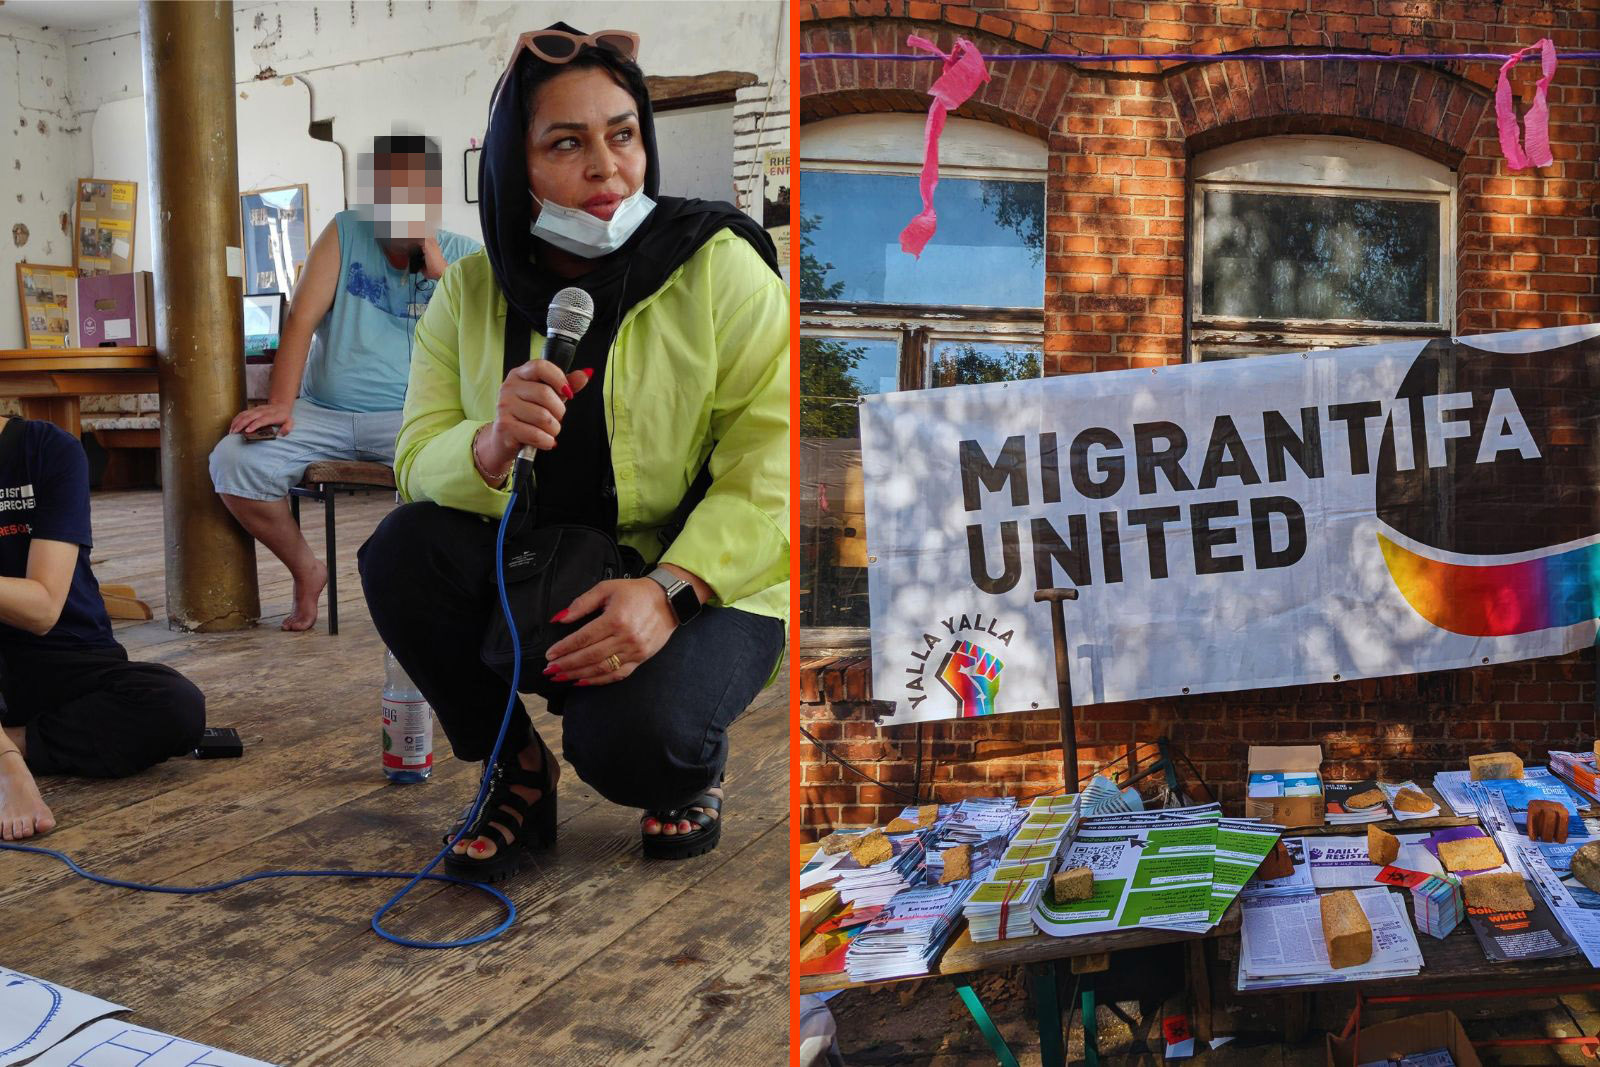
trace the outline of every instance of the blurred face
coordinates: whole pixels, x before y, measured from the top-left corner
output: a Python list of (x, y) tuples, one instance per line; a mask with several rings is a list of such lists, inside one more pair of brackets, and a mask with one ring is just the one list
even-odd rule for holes
[(424, 153), (363, 153), (358, 160), (360, 206), (373, 223), (379, 240), (421, 241), (436, 231), (439, 223), (442, 198), (442, 180), (436, 159), (431, 169)]
[(648, 161), (640, 134), (637, 107), (632, 95), (603, 70), (590, 68), (561, 73), (539, 87), (535, 94), (525, 146), (530, 189), (537, 200), (583, 210), (603, 220), (611, 219), (621, 201), (642, 188)]

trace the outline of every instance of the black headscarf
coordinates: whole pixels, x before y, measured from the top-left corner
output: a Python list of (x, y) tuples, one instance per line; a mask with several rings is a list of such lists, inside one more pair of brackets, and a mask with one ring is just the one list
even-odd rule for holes
[[(538, 475), (540, 508), (566, 513), (561, 517), (610, 529), (615, 528), (615, 497), (600, 389), (607, 356), (625, 311), (659, 289), (668, 277), (717, 232), (729, 228), (749, 242), (777, 274), (776, 250), (769, 235), (752, 219), (728, 203), (659, 196), (660, 166), (651, 104), (641, 68), (606, 49), (585, 45), (568, 64), (549, 64), (524, 48), (503, 76), (492, 97), (479, 178), (480, 217), (486, 253), (508, 305), (508, 337), (517, 318), (542, 335), (550, 301), (560, 289), (575, 285), (589, 293), (596, 306), (591, 326), (578, 346), (573, 369), (593, 367), (597, 376), (567, 408), (558, 450), (541, 454)], [(643, 190), (657, 205), (624, 246), (592, 261), (592, 270), (577, 278), (562, 278), (538, 261), (544, 245), (529, 233), (533, 217), (525, 150), (529, 100), (537, 86), (585, 61), (604, 68), (622, 83), (634, 98), (647, 161)], [(560, 21), (547, 28), (582, 33)]]

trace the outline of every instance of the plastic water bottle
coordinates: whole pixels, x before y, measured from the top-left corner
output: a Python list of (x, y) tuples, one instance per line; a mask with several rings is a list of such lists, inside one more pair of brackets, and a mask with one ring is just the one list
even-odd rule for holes
[(382, 764), (384, 772), (390, 780), (401, 783), (423, 782), (431, 775), (433, 755), (432, 734), (432, 710), (421, 693), (402, 668), (392, 652), (386, 652), (386, 678), (382, 698)]

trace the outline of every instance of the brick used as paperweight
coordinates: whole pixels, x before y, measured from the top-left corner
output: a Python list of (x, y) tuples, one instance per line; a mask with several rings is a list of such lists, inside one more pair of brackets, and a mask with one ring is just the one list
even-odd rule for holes
[(1052, 893), (1057, 904), (1089, 899), (1093, 894), (1093, 879), (1092, 870), (1087, 867), (1076, 867), (1063, 870), (1055, 874), (1052, 879)]
[(1335, 969), (1359, 965), (1368, 962), (1373, 953), (1371, 925), (1354, 893), (1347, 889), (1321, 895), (1320, 900), (1324, 939), (1330, 964)]
[(1492, 753), (1472, 755), (1468, 757), (1471, 780), (1520, 779), (1524, 777), (1524, 765), (1520, 757), (1510, 752), (1496, 752)]
[(1379, 866), (1385, 866), (1394, 862), (1398, 855), (1399, 843), (1395, 836), (1369, 823), (1367, 827), (1367, 848), (1370, 862)]

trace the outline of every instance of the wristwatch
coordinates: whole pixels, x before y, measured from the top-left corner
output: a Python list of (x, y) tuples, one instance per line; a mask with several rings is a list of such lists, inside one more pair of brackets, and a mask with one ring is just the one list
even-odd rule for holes
[(657, 567), (646, 576), (661, 586), (665, 592), (669, 604), (680, 626), (691, 620), (701, 611), (702, 605), (691, 583), (663, 567)]

